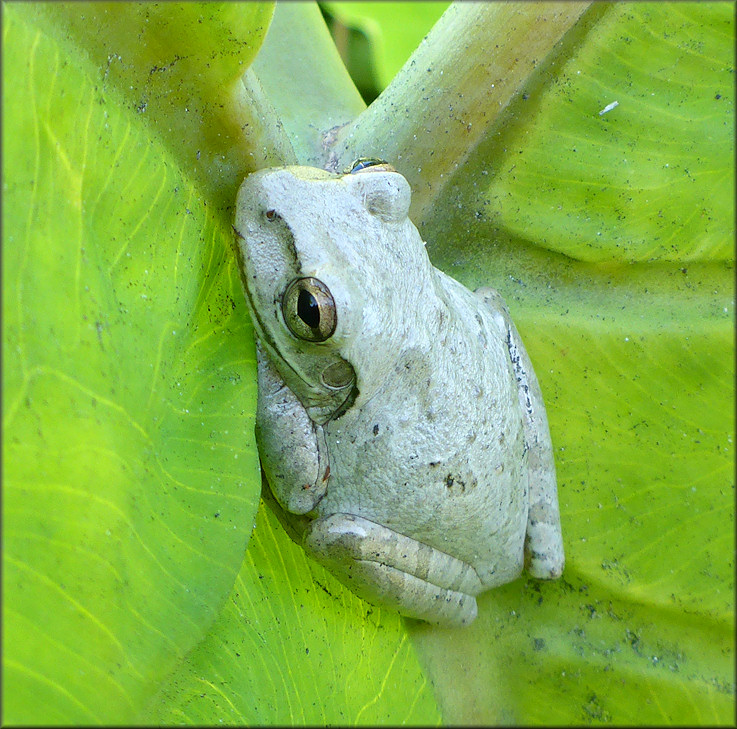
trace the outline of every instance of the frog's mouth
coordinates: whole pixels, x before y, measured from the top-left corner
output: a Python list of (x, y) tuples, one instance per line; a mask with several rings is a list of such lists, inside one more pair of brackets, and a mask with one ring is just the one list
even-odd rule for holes
[[(326, 389), (322, 386), (314, 384), (281, 355), (268, 339), (261, 339), (261, 343), (277, 370), (290, 388), (299, 399), (312, 421), (318, 425), (322, 425), (343, 415), (351, 406), (358, 396), (359, 392), (354, 379), (344, 387), (337, 389)], [(262, 336), (259, 330), (257, 336)]]
[(261, 339), (261, 342), (272, 362), (288, 386), (298, 398), (307, 412), (311, 420), (318, 425), (322, 425), (343, 415), (351, 406), (358, 396), (359, 392), (354, 379), (344, 387), (337, 389), (327, 389), (323, 386), (314, 384), (280, 354), (270, 341)]

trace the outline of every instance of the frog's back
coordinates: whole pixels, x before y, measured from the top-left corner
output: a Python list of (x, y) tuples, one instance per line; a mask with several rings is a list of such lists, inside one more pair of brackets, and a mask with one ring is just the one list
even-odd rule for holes
[(330, 455), (330, 485), (318, 511), (323, 515), (334, 512), (351, 513), (375, 521), (474, 565), (485, 588), (514, 579), (522, 567), (527, 511), (527, 466), (523, 427), (516, 382), (502, 328), (492, 312), (478, 297), (444, 274), (437, 272), (435, 303), (426, 312), (426, 337), (417, 337), (400, 352), (386, 386), (361, 407), (325, 425)]

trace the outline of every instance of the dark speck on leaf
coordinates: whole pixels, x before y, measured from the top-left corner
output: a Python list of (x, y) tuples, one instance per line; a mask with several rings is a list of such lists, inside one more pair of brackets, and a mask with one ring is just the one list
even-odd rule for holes
[(377, 424), (376, 423), (373, 427), (373, 434), (374, 436), (378, 435), (379, 431), (379, 425)]

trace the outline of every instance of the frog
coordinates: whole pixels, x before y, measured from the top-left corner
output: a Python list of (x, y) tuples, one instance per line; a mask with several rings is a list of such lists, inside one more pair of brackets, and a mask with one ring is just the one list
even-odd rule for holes
[(292, 539), (354, 593), (371, 604), (437, 626), (456, 627), (470, 624), (478, 614), (477, 595), (517, 579), (525, 569), (535, 579), (556, 579), (563, 572), (564, 556), (553, 449), (544, 402), (530, 359), (502, 296), (489, 286), (472, 291), (431, 264), (424, 241), (409, 216), (412, 193), (408, 181), (391, 165), (364, 161), (343, 173), (296, 165), (262, 169), (247, 176), (237, 192), (234, 225), (238, 268), (256, 339), (258, 392), (255, 432), (265, 484), (263, 495)]

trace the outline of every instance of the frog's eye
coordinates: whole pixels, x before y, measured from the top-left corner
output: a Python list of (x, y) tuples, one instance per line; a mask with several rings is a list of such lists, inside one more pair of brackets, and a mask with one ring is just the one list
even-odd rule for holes
[(383, 163), (383, 161), (376, 158), (359, 158), (353, 162), (349, 169), (349, 174), (354, 174), (366, 168), (371, 166), (375, 166)]
[(357, 158), (345, 172), (349, 174), (356, 174), (372, 167), (378, 167), (380, 171), (396, 171), (387, 161), (376, 158)]
[(265, 216), (268, 221), (271, 222), (275, 220), (279, 217), (276, 211), (272, 209), (269, 209), (265, 211)]
[(330, 338), (335, 331), (337, 324), (337, 314), (335, 302), (327, 286), (315, 277), (297, 278), (289, 284), (282, 299), (282, 310), (285, 321), (292, 334), (299, 339), (312, 342), (323, 342)]

